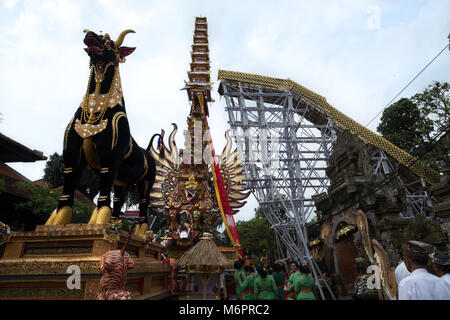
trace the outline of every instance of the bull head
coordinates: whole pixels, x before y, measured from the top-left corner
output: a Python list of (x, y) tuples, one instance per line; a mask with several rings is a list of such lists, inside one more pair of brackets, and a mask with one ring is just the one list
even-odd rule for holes
[(84, 39), (84, 43), (88, 46), (85, 50), (91, 59), (91, 64), (101, 63), (108, 62), (113, 62), (117, 64), (120, 62), (125, 62), (125, 57), (131, 54), (136, 48), (121, 46), (124, 40), (125, 36), (129, 33), (135, 33), (135, 31), (129, 29), (122, 31), (117, 40), (116, 41), (112, 41), (109, 34), (99, 35), (92, 31), (85, 29), (84, 31), (86, 34)]

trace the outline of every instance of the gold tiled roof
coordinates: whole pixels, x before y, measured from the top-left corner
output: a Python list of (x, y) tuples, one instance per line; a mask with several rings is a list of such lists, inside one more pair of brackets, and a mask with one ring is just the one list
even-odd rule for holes
[(289, 90), (300, 95), (322, 109), (333, 121), (344, 129), (357, 136), (362, 140), (382, 150), (400, 163), (407, 167), (417, 175), (421, 177), (429, 183), (435, 183), (439, 181), (439, 174), (431, 168), (423, 165), (416, 160), (413, 156), (396, 146), (377, 134), (363, 126), (346, 115), (339, 111), (329, 104), (324, 97), (289, 79), (283, 79), (275, 78), (253, 74), (230, 71), (218, 70), (218, 80), (234, 81), (285, 90)]

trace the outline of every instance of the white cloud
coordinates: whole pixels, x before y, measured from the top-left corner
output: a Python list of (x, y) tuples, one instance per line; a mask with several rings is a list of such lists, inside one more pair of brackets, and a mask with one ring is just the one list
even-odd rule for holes
[(3, 6), (7, 9), (13, 9), (16, 5), (18, 1), (19, 0), (3, 0), (2, 3), (3, 1)]
[(42, 3), (41, 10), (40, 14), (45, 17), (50, 28), (54, 27), (69, 31), (76, 29), (80, 30), (80, 6), (75, 2), (67, 0), (63, 0), (51, 1), (49, 0)]
[(150, 26), (158, 20), (158, 16), (164, 9), (168, 7), (166, 1), (159, 1), (150, 6), (142, 6), (137, 2), (135, 6), (129, 5), (133, 3), (117, 0), (98, 0), (99, 8), (103, 15), (99, 22), (110, 21), (117, 21), (113, 27), (117, 29), (112, 31), (120, 32), (119, 28), (128, 29), (137, 29)]
[(261, 25), (254, 28), (248, 40), (247, 46), (250, 54), (254, 56), (258, 59), (267, 60), (271, 58), (273, 53), (277, 48), (276, 43), (277, 37), (277, 33), (271, 28), (269, 24)]

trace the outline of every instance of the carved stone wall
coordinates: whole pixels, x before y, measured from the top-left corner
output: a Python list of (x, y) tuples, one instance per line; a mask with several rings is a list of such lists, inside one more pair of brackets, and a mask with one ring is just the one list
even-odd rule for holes
[[(440, 182), (432, 185), (430, 188), (430, 192), (433, 197), (437, 198), (439, 202), (437, 204), (434, 208), (433, 213), (441, 223), (441, 228), (446, 235), (450, 241), (450, 164), (448, 160), (443, 163), (443, 173), (440, 178)], [(450, 245), (448, 242), (447, 247), (448, 252), (450, 255)]]
[[(330, 180), (330, 186), (327, 192), (313, 197), (318, 214), (321, 231), (309, 234), (310, 242), (316, 257), (325, 267), (327, 272), (335, 272), (342, 273), (338, 266), (339, 252), (337, 244), (339, 240), (354, 233), (355, 244), (359, 247), (360, 257), (369, 260), (370, 264), (375, 264), (372, 254), (372, 241), (376, 242), (378, 252), (382, 251), (386, 261), (381, 262), (386, 268), (386, 279), (392, 278), (392, 273), (388, 270), (396, 267), (400, 259), (399, 253), (404, 243), (409, 240), (420, 240), (434, 245), (440, 249), (445, 248), (448, 244), (448, 237), (449, 225), (441, 224), (443, 220), (431, 219), (420, 216), (413, 218), (405, 218), (400, 216), (400, 212), (406, 212), (407, 202), (405, 189), (398, 179), (393, 179), (386, 183), (386, 176), (380, 173), (374, 175), (370, 156), (377, 151), (373, 146), (366, 144), (352, 134), (345, 132), (338, 137), (331, 155), (326, 173)], [(439, 194), (445, 196), (449, 205), (436, 213), (446, 217), (446, 224), (450, 215), (450, 190), (447, 179), (441, 183), (440, 187), (435, 188)], [(391, 292), (387, 292), (387, 296), (395, 294), (392, 283)], [(340, 227), (341, 222), (346, 222), (348, 227)], [(446, 194), (443, 190), (444, 184), (448, 188)], [(347, 289), (350, 284), (343, 284)]]

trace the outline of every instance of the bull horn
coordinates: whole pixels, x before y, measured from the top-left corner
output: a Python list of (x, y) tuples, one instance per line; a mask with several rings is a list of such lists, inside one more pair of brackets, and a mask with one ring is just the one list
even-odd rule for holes
[(117, 40), (115, 41), (114, 42), (115, 48), (117, 48), (122, 45), (123, 42), (125, 37), (128, 33), (135, 33), (135, 31), (130, 29), (128, 29), (123, 31), (122, 31), (119, 36)]
[(88, 33), (91, 31), (88, 29), (84, 29), (83, 31), (84, 33)]

